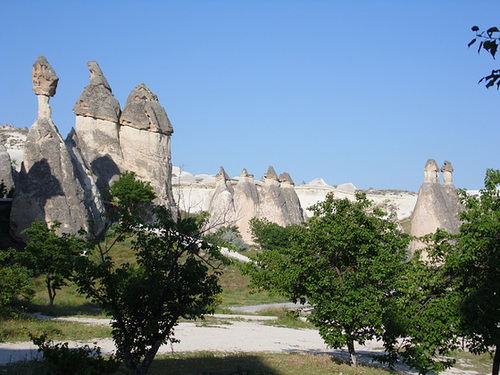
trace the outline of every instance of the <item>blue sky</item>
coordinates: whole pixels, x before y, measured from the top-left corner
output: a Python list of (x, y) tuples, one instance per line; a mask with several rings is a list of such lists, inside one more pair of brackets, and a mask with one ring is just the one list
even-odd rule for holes
[(297, 184), (320, 177), (332, 185), (350, 182), (361, 188), (417, 190), (423, 181), (423, 168), (428, 158), (434, 158), (441, 165), (449, 159), (455, 168), (454, 181), (458, 188), (476, 189), (482, 187), (486, 168), (500, 168), (499, 138), (500, 92), (477, 84), (480, 78), (500, 66), (491, 56), (466, 48), (473, 35), (471, 27), (500, 26), (500, 1), (314, 1), (78, 1), (0, 1), (0, 123), (29, 127), (36, 118), (38, 100), (32, 91), (31, 68), (39, 53), (46, 57), (60, 79), (56, 96), (51, 99), (54, 121), (65, 138), (76, 120), (71, 109), (89, 80), (86, 64), (90, 59), (98, 62), (122, 107), (132, 89), (143, 81), (156, 94), (173, 124), (172, 151), (173, 163), (192, 173), (216, 174), (221, 164), (232, 177), (246, 167), (258, 180), (271, 164), (278, 173), (288, 171)]

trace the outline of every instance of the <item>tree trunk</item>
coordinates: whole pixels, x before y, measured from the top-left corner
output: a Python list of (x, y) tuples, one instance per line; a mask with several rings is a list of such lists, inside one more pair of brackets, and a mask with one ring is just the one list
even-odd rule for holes
[(499, 374), (500, 362), (500, 349), (498, 344), (495, 349), (495, 353), (493, 362), (492, 371), (492, 375), (497, 375)]
[(144, 359), (139, 367), (135, 370), (134, 375), (146, 375), (148, 370), (154, 359), (159, 349), (162, 344), (162, 340), (157, 340), (151, 348), (147, 353)]
[(48, 292), (49, 300), (49, 305), (53, 307), (55, 295), (55, 291), (53, 291), (51, 286), (51, 282), (50, 278), (47, 278), (46, 283)]
[(350, 357), (350, 362), (351, 366), (356, 367), (357, 367), (356, 352), (355, 353), (354, 343), (355, 342), (351, 341), (347, 344)]

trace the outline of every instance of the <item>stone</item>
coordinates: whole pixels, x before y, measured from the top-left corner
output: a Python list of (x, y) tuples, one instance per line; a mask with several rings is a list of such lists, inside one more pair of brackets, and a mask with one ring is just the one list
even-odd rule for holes
[(111, 88), (97, 62), (93, 61), (89, 61), (87, 65), (90, 71), (90, 82), (84, 89), (73, 108), (73, 112), (78, 116), (91, 117), (91, 118), (109, 121), (113, 123), (118, 123), (121, 111), (119, 101), (113, 96)]
[(121, 114), (119, 124), (119, 139), (123, 157), (120, 169), (134, 171), (140, 179), (150, 182), (157, 196), (155, 203), (166, 206), (175, 212), (175, 203), (173, 198), (172, 185), (171, 136), (173, 132), (173, 128), (164, 109), (160, 104), (157, 97), (145, 84), (141, 83), (131, 92)]
[(59, 78), (57, 76), (55, 72), (44, 56), (40, 55), (33, 65), (32, 72), (33, 90), (36, 95), (42, 95), (50, 97), (54, 96), (56, 94), (56, 90)]
[(268, 170), (263, 176), (261, 179), (264, 183), (269, 185), (278, 186), (279, 179), (277, 174), (272, 166), (269, 166)]
[[(10, 217), (11, 233), (15, 239), (26, 242), (27, 237), (21, 233), (24, 229), (28, 228), (35, 219), (49, 223), (56, 221), (63, 223), (57, 233), (67, 233), (76, 234), (81, 229), (88, 230), (98, 230), (102, 224), (101, 217), (94, 212), (89, 212), (87, 205), (85, 187), (81, 185), (77, 177), (74, 162), (60, 134), (50, 118), (44, 117), (37, 119), (30, 129), (26, 140), (23, 165), (15, 191)], [(95, 224), (94, 228), (89, 225), (89, 220), (93, 220)]]
[(452, 174), (453, 172), (453, 168), (451, 162), (447, 161), (445, 161), (443, 166), (441, 167), (441, 171), (443, 175), (444, 185), (453, 185), (453, 178)]
[[(426, 164), (424, 170), (424, 182), (420, 187), (416, 204), (411, 217), (411, 236), (420, 237), (435, 232), (438, 228), (454, 234), (458, 233), (460, 225), (459, 213), (463, 208), (460, 203), (458, 195), (454, 187), (451, 182), (451, 174), (452, 168), (450, 162), (446, 162), (442, 169), (445, 182), (444, 186), (440, 184), (439, 170), (434, 159), (429, 159)], [(424, 248), (426, 245), (419, 241), (413, 241), (410, 245), (410, 249), (412, 253), (418, 249)], [(423, 255), (424, 259), (428, 256), (424, 251)]]
[(286, 215), (289, 224), (298, 224), (304, 221), (304, 215), (299, 198), (294, 188), (294, 184), (292, 179), (288, 173), (284, 172), (285, 173), (280, 174), (279, 180), (281, 184), (281, 194), (284, 198), (285, 202), (284, 210), (286, 211)]
[(231, 180), (221, 165), (219, 173), (216, 176), (216, 186), (215, 191), (209, 206), (209, 211), (211, 215), (208, 222), (208, 230), (211, 231), (216, 230), (222, 226), (231, 226), (235, 224), (235, 209), (233, 196), (234, 190), (231, 184)]
[(286, 226), (290, 224), (290, 221), (288, 217), (288, 212), (287, 203), (279, 185), (278, 177), (273, 167), (271, 165), (261, 179), (264, 183), (260, 192), (259, 218), (265, 218), (270, 221), (282, 226)]
[(148, 130), (152, 132), (157, 132), (162, 134), (171, 135), (173, 132), (173, 128), (164, 108), (160, 104), (156, 95), (143, 83), (141, 83), (133, 89), (129, 95), (120, 118), (120, 124), (129, 126), (141, 130)]
[(13, 170), (9, 153), (7, 151), (6, 147), (0, 142), (0, 182), (3, 182), (7, 193), (11, 190), (14, 186)]
[(254, 176), (248, 173), (246, 169), (244, 169), (240, 175), (240, 178), (234, 189), (233, 199), (234, 203), (236, 221), (235, 223), (238, 227), (243, 240), (248, 243), (252, 243), (252, 237), (250, 231), (250, 226), (249, 221), (254, 217), (258, 217), (260, 200), (258, 191), (254, 181)]
[(282, 172), (284, 173), (281, 173), (278, 179), (281, 185), (281, 186), (288, 185), (294, 186), (295, 185), (291, 177), (287, 172)]
[(439, 170), (438, 166), (435, 160), (433, 159), (428, 159), (425, 165), (424, 170), (424, 183), (440, 183)]

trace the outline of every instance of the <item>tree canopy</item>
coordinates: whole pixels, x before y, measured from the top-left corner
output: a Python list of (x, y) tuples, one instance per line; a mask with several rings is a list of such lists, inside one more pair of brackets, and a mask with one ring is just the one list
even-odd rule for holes
[[(258, 287), (275, 291), (295, 301), (307, 301), (315, 307), (310, 319), (319, 329), (320, 334), (327, 344), (334, 348), (348, 347), (352, 364), (356, 364), (355, 342), (361, 344), (370, 339), (383, 337), (385, 327), (383, 320), (385, 307), (390, 301), (395, 282), (405, 258), (409, 237), (397, 228), (397, 224), (387, 218), (384, 212), (373, 208), (364, 194), (357, 193), (355, 202), (345, 199), (334, 199), (333, 195), (327, 195), (326, 200), (311, 207), (315, 215), (302, 226), (296, 226), (290, 230), (288, 238), (279, 246), (275, 246), (257, 255), (256, 263), (247, 265), (246, 272), (251, 275), (253, 284)], [(262, 221), (257, 227), (254, 222), (252, 228), (262, 231)], [(275, 230), (274, 225), (268, 224), (269, 230)]]

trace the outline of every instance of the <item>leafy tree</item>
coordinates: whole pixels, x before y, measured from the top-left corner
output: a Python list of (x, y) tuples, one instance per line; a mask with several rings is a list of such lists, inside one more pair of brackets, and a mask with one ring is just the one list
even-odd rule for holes
[(425, 238), (430, 244), (425, 250), (427, 254), (425, 261), (421, 256), (423, 249), (417, 250), (409, 263), (403, 265), (403, 272), (395, 284), (394, 293), (384, 312), (385, 331), (383, 337), (386, 354), (377, 359), (381, 362), (387, 363), (392, 367), (400, 361), (418, 370), (420, 374), (426, 374), (430, 372), (439, 372), (452, 366), (455, 361), (447, 356), (453, 350), (459, 347), (458, 316), (458, 310), (461, 300), (460, 294), (454, 289), (454, 280), (448, 273), (444, 258), (451, 248), (450, 235), (439, 229), (435, 234), (430, 235)]
[(459, 215), (462, 222), (459, 233), (447, 256), (446, 262), (449, 274), (454, 279), (455, 289), (461, 296), (460, 312), (459, 316), (461, 333), (467, 338), (466, 345), (471, 352), (475, 354), (487, 352), (495, 352), (491, 374), (498, 374), (500, 365), (500, 189), (500, 170), (487, 169), (485, 180), (485, 189), (481, 190), (479, 196), (469, 196), (462, 190), (461, 195), (461, 200), (466, 209)]
[[(494, 59), (497, 52), (500, 39), (500, 30), (496, 27), (491, 27), (485, 31), (481, 31), (478, 26), (473, 26), (472, 31), (476, 33), (476, 37), (469, 42), (468, 47), (470, 47), (479, 40), (478, 54), (483, 50), (487, 51)], [(500, 87), (500, 70), (498, 69), (496, 70), (492, 70), (491, 74), (480, 79), (479, 83), (484, 81), (486, 88), (491, 87), (496, 84), (498, 90)]]
[(283, 227), (264, 218), (260, 219), (255, 217), (250, 220), (250, 226), (253, 239), (258, 244), (264, 249), (274, 249), (288, 245), (292, 228), (296, 226), (294, 225)]
[(364, 194), (358, 193), (353, 203), (347, 199), (337, 200), (331, 195), (327, 196), (326, 200), (313, 206), (314, 216), (303, 226), (296, 226), (289, 233), (288, 239), (279, 246), (273, 246), (257, 256), (256, 264), (249, 264), (245, 271), (251, 275), (254, 286), (275, 291), (289, 298), (294, 302), (307, 300), (315, 307), (310, 319), (319, 329), (320, 334), (327, 344), (334, 348), (348, 347), (352, 365), (356, 365), (355, 341), (361, 344), (370, 339), (383, 337), (385, 328), (383, 318), (405, 258), (409, 237), (400, 231), (395, 223), (387, 218), (381, 210), (371, 208), (371, 203)]
[(56, 221), (49, 227), (47, 223), (35, 220), (29, 228), (22, 232), (30, 237), (23, 253), (19, 253), (19, 259), (21, 263), (36, 274), (45, 274), (45, 282), (48, 294), (50, 306), (53, 306), (55, 297), (59, 289), (66, 284), (71, 277), (73, 272), (75, 259), (81, 256), (85, 248), (85, 241), (75, 235), (70, 235), (65, 233), (59, 236), (56, 231), (62, 224)]
[(10, 249), (8, 250), (0, 250), (0, 316), (6, 316), (11, 314), (11, 303), (13, 298), (20, 295), (29, 300), (33, 296), (33, 292), (29, 277), (28, 270), (15, 262), (15, 250)]
[(174, 220), (165, 208), (157, 208), (154, 223), (145, 223), (140, 218), (140, 208), (154, 197), (150, 186), (139, 181), (131, 174), (125, 174), (111, 188), (111, 197), (114, 203), (117, 222), (116, 234), (119, 241), (130, 236), (135, 260), (117, 265), (108, 253), (118, 241), (114, 240), (108, 245), (104, 246), (95, 241), (87, 257), (81, 257), (75, 279), (79, 290), (107, 312), (112, 317), (113, 337), (118, 350), (117, 355), (134, 374), (146, 374), (160, 346), (168, 342), (175, 342), (174, 328), (180, 318), (191, 319), (202, 318), (205, 314), (213, 312), (216, 295), (221, 292), (218, 280), (223, 260), (217, 248), (200, 238), (200, 229), (206, 217)]

